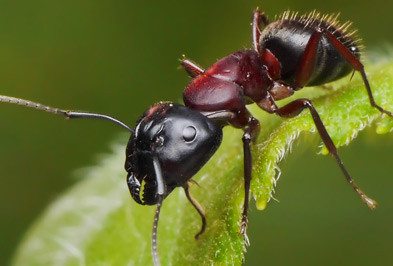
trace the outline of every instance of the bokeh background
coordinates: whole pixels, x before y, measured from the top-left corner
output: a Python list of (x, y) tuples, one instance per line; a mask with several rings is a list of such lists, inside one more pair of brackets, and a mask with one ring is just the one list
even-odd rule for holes
[[(316, 9), (323, 12), (341, 12), (343, 20), (351, 19), (360, 32), (368, 49), (378, 49), (393, 41), (393, 2), (380, 0), (368, 1), (349, 0), (312, 1), (308, 0), (288, 1), (123, 1), (80, 0), (58, 1), (41, 0), (31, 1), (12, 1), (0, 0), (0, 94), (18, 96), (65, 108), (87, 110), (111, 114), (131, 125), (150, 103), (162, 100), (180, 101), (182, 90), (188, 79), (184, 72), (178, 69), (178, 59), (183, 53), (205, 66), (232, 51), (250, 46), (250, 16), (253, 9), (258, 5), (272, 17), (288, 8), (304, 12)], [(275, 196), (281, 203), (274, 202), (263, 212), (252, 211), (249, 233), (252, 245), (247, 254), (246, 265), (387, 265), (393, 263), (393, 196), (391, 192), (393, 185), (391, 170), (393, 155), (393, 135), (377, 136), (367, 129), (355, 142), (341, 150), (344, 161), (362, 186), (380, 201), (380, 208), (372, 213), (364, 207), (345, 183), (337, 167), (329, 157), (316, 155), (318, 141), (312, 141), (309, 146), (305, 140), (295, 145), (294, 152), (280, 165), (283, 173)], [(7, 264), (24, 233), (45, 207), (63, 191), (77, 181), (72, 174), (74, 170), (94, 163), (98, 155), (109, 151), (110, 142), (122, 131), (106, 123), (95, 121), (79, 121), (67, 122), (60, 118), (1, 103), (0, 144), (0, 265)]]

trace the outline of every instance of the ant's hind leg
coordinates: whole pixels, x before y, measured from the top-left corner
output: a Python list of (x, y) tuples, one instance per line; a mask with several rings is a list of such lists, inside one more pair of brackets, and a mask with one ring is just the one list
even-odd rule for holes
[(259, 52), (258, 47), (258, 45), (260, 37), (262, 30), (262, 28), (267, 26), (269, 23), (269, 21), (267, 17), (264, 12), (261, 12), (258, 7), (253, 13), (252, 26), (253, 48), (254, 46), (255, 51)]
[(316, 61), (316, 55), (319, 43), (320, 43), (322, 36), (325, 36), (343, 58), (352, 66), (355, 71), (359, 71), (362, 77), (368, 96), (371, 106), (377, 109), (382, 113), (386, 114), (391, 117), (393, 117), (393, 113), (384, 109), (376, 103), (366, 74), (364, 69), (364, 65), (360, 61), (340, 40), (327, 30), (322, 28), (319, 28), (312, 34), (308, 42), (304, 53), (301, 58), (298, 70), (296, 74), (295, 83), (295, 89), (301, 88), (306, 85), (314, 70)]
[(180, 60), (181, 67), (182, 66), (191, 78), (194, 78), (204, 73), (205, 70), (199, 66), (194, 62), (184, 57)]
[(385, 114), (391, 117), (393, 117), (393, 113), (390, 111), (388, 111), (383, 108), (376, 103), (366, 74), (364, 68), (364, 66), (356, 56), (340, 41), (336, 38), (333, 34), (326, 30), (323, 30), (323, 34), (327, 37), (330, 42), (336, 49), (346, 60), (355, 70), (360, 72), (366, 89), (368, 94), (368, 96), (371, 106), (379, 110), (380, 112)]
[(322, 35), (322, 31), (315, 31), (310, 37), (307, 44), (303, 54), (300, 59), (299, 66), (296, 73), (294, 89), (298, 89), (305, 86), (309, 80), (314, 70), (316, 62), (318, 46), (321, 40)]
[(339, 166), (347, 181), (352, 187), (359, 196), (364, 203), (371, 209), (375, 209), (377, 206), (377, 202), (367, 196), (357, 185), (345, 167), (340, 157), (339, 157), (337, 149), (326, 129), (311, 101), (307, 99), (298, 99), (282, 107), (272, 110), (273, 112), (281, 117), (289, 118), (294, 117), (300, 114), (303, 110), (307, 108), (310, 112), (316, 127), (321, 138), (329, 152), (334, 158)]

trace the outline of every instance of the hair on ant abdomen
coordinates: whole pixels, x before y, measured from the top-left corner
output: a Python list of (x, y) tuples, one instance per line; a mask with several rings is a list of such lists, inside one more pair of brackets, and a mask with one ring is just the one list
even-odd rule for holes
[[(339, 14), (323, 15), (314, 11), (300, 17), (297, 12), (286, 11), (271, 23), (261, 32), (261, 36), (259, 42), (259, 49), (269, 49), (276, 57), (281, 64), (281, 79), (296, 88), (295, 77), (296, 71), (299, 66), (299, 62), (308, 44), (305, 40), (309, 39), (316, 31), (325, 31), (330, 33), (347, 48), (359, 60), (362, 48), (361, 40), (356, 35), (356, 31), (351, 28), (352, 23), (348, 21), (342, 24), (338, 19)], [(312, 86), (319, 85), (333, 81), (343, 77), (352, 71), (353, 67), (348, 63), (331, 43), (326, 36), (322, 36), (317, 48), (314, 71), (306, 84), (300, 84), (303, 86)]]

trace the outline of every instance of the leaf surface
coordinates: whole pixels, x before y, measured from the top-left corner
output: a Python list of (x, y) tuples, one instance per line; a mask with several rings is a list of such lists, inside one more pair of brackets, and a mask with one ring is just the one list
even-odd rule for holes
[[(124, 147), (128, 137), (123, 136), (120, 144), (114, 145), (112, 153), (104, 156), (96, 165), (78, 172), (78, 176), (84, 178), (49, 206), (45, 212), (31, 228), (20, 246), (14, 259), (14, 265), (148, 265), (152, 263), (150, 252), (151, 245), (150, 241), (154, 207), (140, 206), (131, 200), (125, 180), (126, 174), (123, 169)], [(227, 127), (224, 131), (224, 140), (219, 150), (205, 167), (194, 178), (202, 187), (192, 186), (191, 191), (195, 198), (206, 208), (208, 226), (205, 233), (197, 242), (194, 238), (200, 227), (199, 216), (187, 201), (182, 189), (177, 189), (164, 201), (159, 227), (159, 252), (162, 265), (240, 265), (243, 259), (244, 248), (242, 239), (238, 232), (243, 198), (243, 171), (241, 131)], [(348, 77), (321, 88), (306, 88), (295, 94), (296, 98), (304, 97), (312, 99), (330, 135), (338, 147), (348, 144), (356, 137), (359, 131), (370, 125), (375, 125), (376, 132), (380, 134), (391, 132), (393, 128), (393, 119), (382, 115), (370, 106), (363, 84), (358, 77), (349, 83)], [(253, 147), (254, 165), (251, 189), (258, 209), (264, 209), (271, 198), (280, 172), (278, 165), (300, 134), (304, 134), (318, 136), (308, 110), (294, 119), (282, 119), (265, 113), (251, 105), (251, 111), (261, 122), (261, 134)], [(376, 102), (388, 110), (393, 110), (393, 63), (385, 62), (369, 67), (368, 72)], [(326, 150), (321, 144), (321, 153), (326, 154)], [(292, 98), (278, 104), (281, 106)]]

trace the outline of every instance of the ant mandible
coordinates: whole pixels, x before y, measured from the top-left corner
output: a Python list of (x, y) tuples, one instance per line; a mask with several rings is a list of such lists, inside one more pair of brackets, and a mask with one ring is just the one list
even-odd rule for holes
[(289, 97), (296, 91), (306, 86), (321, 85), (341, 78), (356, 70), (361, 74), (371, 105), (386, 115), (393, 117), (392, 113), (376, 104), (363, 65), (360, 60), (360, 44), (353, 36), (354, 32), (348, 32), (349, 23), (340, 24), (337, 20), (337, 16), (320, 15), (315, 12), (302, 16), (290, 11), (284, 12), (277, 20), (270, 22), (265, 14), (257, 9), (253, 12), (252, 29), (253, 48), (235, 52), (221, 59), (205, 70), (186, 58), (181, 60), (181, 64), (192, 79), (184, 91), (183, 96), (185, 106), (166, 102), (160, 102), (150, 107), (137, 122), (135, 128), (131, 128), (122, 122), (108, 115), (64, 110), (17, 98), (0, 95), (0, 102), (12, 103), (64, 116), (70, 118), (103, 119), (114, 123), (132, 132), (127, 146), (125, 168), (127, 172), (127, 182), (132, 198), (138, 203), (144, 205), (157, 205), (153, 223), (152, 242), (152, 252), (154, 264), (159, 265), (157, 246), (157, 230), (160, 211), (164, 199), (177, 187), (183, 187), (187, 198), (198, 212), (202, 220), (201, 230), (195, 235), (197, 239), (206, 229), (206, 220), (204, 210), (188, 191), (191, 179), (216, 151), (222, 141), (222, 128), (227, 125), (243, 129), (244, 175), (244, 188), (245, 194), (240, 228), (240, 232), (248, 245), (247, 231), (250, 185), (252, 171), (251, 142), (257, 138), (260, 128), (258, 120), (253, 117), (246, 108), (247, 104), (254, 103), (267, 112), (286, 118), (295, 117), (305, 109), (309, 110), (318, 132), (329, 152), (335, 159), (348, 182), (367, 206), (373, 210), (378, 204), (366, 195), (356, 184), (346, 169), (338, 154), (337, 150), (318, 113), (309, 99), (297, 99), (281, 107), (276, 106), (276, 101)]

